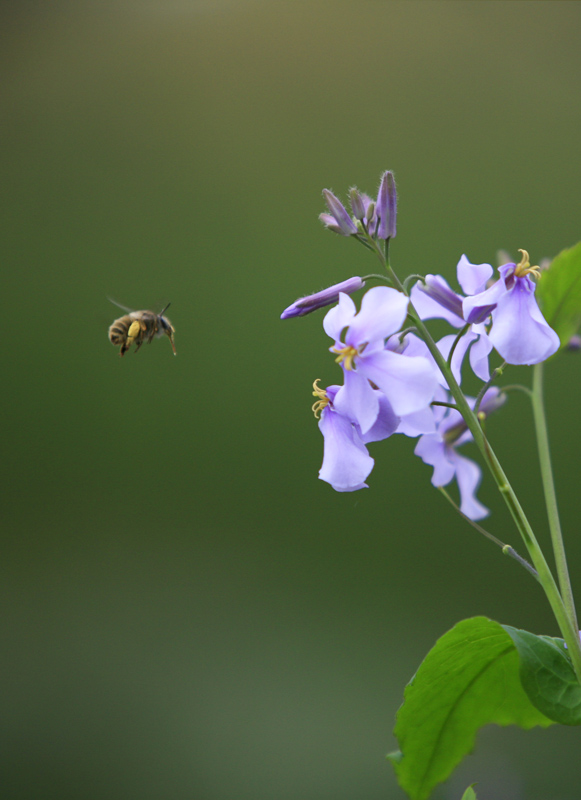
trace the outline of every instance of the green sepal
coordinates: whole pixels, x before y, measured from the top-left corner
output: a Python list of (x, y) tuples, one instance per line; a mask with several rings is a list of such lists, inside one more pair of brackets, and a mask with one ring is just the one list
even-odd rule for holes
[(519, 674), (519, 654), (511, 637), (500, 624), (484, 617), (476, 617), (459, 623), (436, 642), (405, 689), (404, 702), (398, 712), (395, 732), (401, 753), (388, 756), (393, 763), (400, 785), (412, 800), (427, 800), (435, 786), (448, 778), (452, 771), (473, 748), (477, 731), (486, 724), (494, 723), (503, 726), (514, 724), (526, 729), (538, 726), (548, 727), (553, 722), (533, 705), (523, 688)]
[(471, 785), (470, 785), (465, 791), (461, 799), (462, 800), (477, 800), (477, 796), (473, 787), (476, 785), (475, 783)]
[(568, 344), (569, 340), (578, 330), (581, 323), (581, 242), (571, 248), (564, 250), (555, 257), (548, 268), (542, 271), (537, 284), (536, 295), (540, 308), (546, 320), (550, 326), (559, 336), (562, 347)]
[(581, 724), (581, 686), (578, 682), (563, 640), (546, 636), (538, 636), (528, 632), (503, 625), (504, 630), (508, 633), (517, 649), (520, 659), (520, 678), (524, 689), (533, 705), (549, 718), (561, 724), (573, 726)]

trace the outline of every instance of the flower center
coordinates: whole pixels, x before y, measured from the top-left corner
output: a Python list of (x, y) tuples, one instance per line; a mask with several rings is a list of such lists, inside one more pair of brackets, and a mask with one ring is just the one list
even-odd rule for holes
[(536, 279), (540, 278), (540, 270), (539, 266), (530, 267), (529, 256), (527, 250), (519, 249), (522, 255), (520, 263), (517, 265), (514, 273), (516, 277), (523, 277), (531, 273)]
[(314, 414), (315, 418), (319, 418), (322, 411), (330, 402), (329, 398), (326, 393), (326, 391), (322, 389), (317, 385), (321, 379), (316, 379), (313, 384), (313, 396), (319, 398), (312, 406), (312, 410)]
[(331, 349), (335, 352), (339, 354), (335, 360), (337, 364), (343, 364), (344, 368), (349, 371), (353, 370), (353, 360), (358, 354), (358, 350), (352, 346), (347, 346), (341, 349), (334, 347)]

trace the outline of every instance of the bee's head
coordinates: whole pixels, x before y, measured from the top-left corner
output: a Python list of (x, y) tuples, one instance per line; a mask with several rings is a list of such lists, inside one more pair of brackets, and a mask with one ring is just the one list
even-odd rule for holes
[(166, 311), (170, 304), (168, 304), (158, 316), (159, 324), (158, 336), (162, 334), (167, 335), (170, 340), (174, 355), (178, 355), (177, 354), (175, 349), (174, 338), (175, 331), (168, 318), (164, 316), (164, 312)]

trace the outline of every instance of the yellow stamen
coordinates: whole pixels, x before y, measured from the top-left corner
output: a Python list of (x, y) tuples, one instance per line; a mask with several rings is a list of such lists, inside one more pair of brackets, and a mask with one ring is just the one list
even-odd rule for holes
[(313, 396), (319, 398), (312, 406), (312, 410), (314, 414), (315, 418), (319, 418), (320, 414), (324, 408), (328, 405), (330, 401), (327, 395), (325, 390), (322, 389), (317, 385), (321, 379), (316, 379), (313, 384)]
[(344, 348), (340, 349), (333, 347), (333, 351), (339, 354), (335, 360), (337, 364), (343, 363), (345, 369), (350, 371), (353, 370), (353, 360), (358, 354), (357, 349), (351, 346), (345, 346)]
[(540, 278), (540, 267), (536, 266), (530, 267), (529, 256), (527, 250), (519, 249), (522, 255), (520, 263), (516, 266), (515, 273), (516, 277), (523, 277), (529, 274), (533, 275), (536, 279)]

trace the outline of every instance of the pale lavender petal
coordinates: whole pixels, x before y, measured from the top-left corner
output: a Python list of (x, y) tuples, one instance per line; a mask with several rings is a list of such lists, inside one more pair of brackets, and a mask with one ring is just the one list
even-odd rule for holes
[(492, 275), (494, 271), (492, 265), (484, 263), (477, 265), (470, 263), (465, 255), (462, 255), (457, 266), (457, 276), (458, 282), (466, 295), (473, 295), (478, 294), (484, 291), (486, 287), (486, 283)]
[(532, 285), (518, 278), (513, 289), (500, 300), (493, 314), (493, 325), (489, 337), (495, 349), (508, 363), (518, 365), (529, 365), (541, 362), (557, 351), (560, 345), (559, 337), (549, 326), (538, 308)]
[(482, 323), (496, 306), (501, 298), (507, 293), (507, 289), (503, 279), (497, 281), (488, 289), (474, 296), (468, 297), (463, 300), (463, 313), (465, 321), (473, 324)]
[(397, 432), (405, 435), (414, 438), (423, 434), (428, 434), (435, 433), (436, 427), (436, 421), (432, 408), (428, 406), (427, 407), (411, 414), (405, 415), (400, 418), (400, 423)]
[(337, 342), (344, 328), (350, 325), (356, 314), (356, 307), (352, 299), (344, 293), (340, 293), (339, 298), (338, 305), (331, 309), (325, 316), (323, 322), (323, 326), (326, 333)]
[(372, 354), (366, 358), (360, 358), (358, 364), (358, 370), (376, 385), (388, 398), (396, 414), (400, 416), (418, 411), (428, 405), (434, 397), (437, 385), (436, 371), (427, 359), (420, 357), (410, 357), (384, 350)]
[(368, 342), (382, 340), (401, 328), (407, 315), (408, 299), (404, 294), (392, 288), (379, 286), (371, 289), (362, 297), (361, 309), (351, 324), (346, 342), (355, 346)]
[(379, 400), (379, 412), (376, 421), (370, 429), (366, 433), (362, 435), (362, 439), (365, 444), (383, 440), (392, 435), (398, 427), (400, 420), (395, 414), (386, 396), (382, 393), (376, 390), (375, 392)]
[(420, 457), (424, 462), (434, 468), (433, 475), (431, 481), (434, 486), (445, 486), (454, 478), (455, 470), (454, 464), (449, 459), (450, 448), (446, 448), (439, 435), (425, 435), (420, 438), (415, 448), (414, 453)]
[(411, 302), (422, 320), (434, 318), (443, 318), (456, 328), (460, 328), (466, 324), (463, 318), (462, 298), (452, 290), (444, 278), (438, 275), (425, 275), (425, 285), (418, 281), (411, 290)]
[(359, 425), (363, 434), (367, 433), (377, 420), (380, 407), (379, 402), (379, 393), (372, 388), (367, 379), (357, 371), (349, 370), (344, 370), (344, 385), (337, 394), (334, 401), (334, 405), (337, 411)]
[(326, 203), (331, 214), (335, 219), (341, 230), (346, 235), (352, 235), (357, 234), (358, 230), (351, 217), (341, 202), (330, 190), (324, 189), (323, 193)]
[(353, 277), (340, 283), (331, 286), (319, 292), (300, 298), (282, 312), (281, 319), (285, 319), (305, 315), (313, 311), (331, 304), (337, 302), (338, 298), (340, 292), (347, 293), (352, 293), (364, 287), (366, 283), (359, 277)]
[[(472, 369), (476, 376), (486, 383), (490, 378), (489, 359), (489, 355), (493, 348), (492, 344), (486, 332), (478, 333), (478, 338), (470, 350), (469, 358)], [(482, 326), (473, 326), (475, 328)]]
[(347, 418), (335, 412), (329, 405), (322, 411), (319, 427), (324, 437), (324, 454), (323, 463), (319, 473), (319, 478), (331, 484), (334, 489), (341, 492), (353, 491), (367, 487), (364, 481), (370, 473), (375, 462), (369, 455), (355, 428)]
[(459, 488), (461, 502), (460, 507), (461, 512), (466, 515), (469, 519), (476, 521), (485, 517), (490, 513), (488, 509), (478, 501), (475, 495), (481, 479), (481, 469), (476, 463), (459, 455), (454, 451), (450, 451), (449, 456), (455, 466), (457, 483)]

